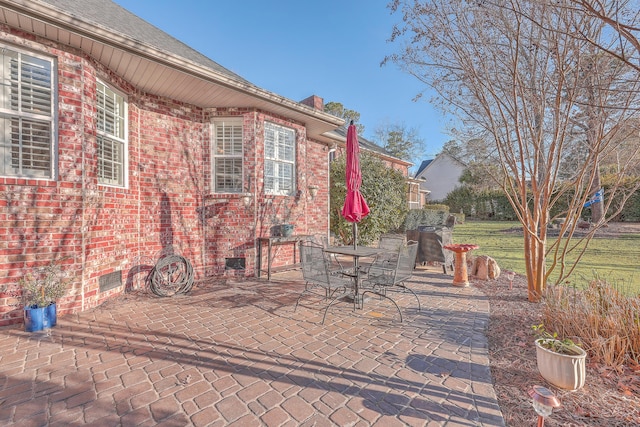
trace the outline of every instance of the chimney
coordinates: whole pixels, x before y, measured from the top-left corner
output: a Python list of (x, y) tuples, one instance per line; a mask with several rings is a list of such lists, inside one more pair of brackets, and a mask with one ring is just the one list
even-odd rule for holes
[(319, 97), (315, 95), (313, 95), (301, 101), (300, 102), (300, 103), (311, 107), (317, 110), (323, 111), (324, 107), (323, 98)]

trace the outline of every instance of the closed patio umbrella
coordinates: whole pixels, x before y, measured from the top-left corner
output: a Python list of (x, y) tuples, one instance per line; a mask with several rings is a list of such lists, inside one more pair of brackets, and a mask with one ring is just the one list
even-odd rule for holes
[(357, 249), (357, 223), (359, 222), (369, 214), (370, 210), (364, 198), (360, 192), (360, 188), (362, 179), (359, 161), (359, 146), (356, 127), (351, 120), (347, 131), (346, 146), (346, 171), (345, 175), (347, 191), (345, 200), (341, 214), (348, 221), (353, 223), (353, 243), (354, 249)]

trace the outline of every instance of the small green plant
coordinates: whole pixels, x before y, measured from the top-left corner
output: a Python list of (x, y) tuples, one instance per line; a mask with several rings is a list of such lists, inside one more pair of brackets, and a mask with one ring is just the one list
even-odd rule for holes
[(537, 336), (536, 341), (543, 347), (549, 350), (560, 354), (575, 355), (579, 354), (574, 348), (580, 346), (568, 338), (560, 339), (557, 333), (550, 333), (545, 329), (543, 324), (538, 325), (533, 325), (532, 328)]
[(47, 266), (35, 269), (25, 274), (19, 282), (25, 307), (45, 307), (53, 303), (65, 294), (67, 282), (65, 279), (66, 275), (61, 266), (53, 260)]

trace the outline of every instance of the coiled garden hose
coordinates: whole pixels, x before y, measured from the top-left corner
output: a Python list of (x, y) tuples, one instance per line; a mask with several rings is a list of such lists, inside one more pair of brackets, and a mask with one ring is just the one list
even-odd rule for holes
[(194, 282), (194, 270), (189, 260), (179, 255), (169, 255), (161, 257), (150, 272), (148, 278), (150, 290), (156, 295), (162, 297), (171, 296), (177, 294), (187, 294), (191, 289)]

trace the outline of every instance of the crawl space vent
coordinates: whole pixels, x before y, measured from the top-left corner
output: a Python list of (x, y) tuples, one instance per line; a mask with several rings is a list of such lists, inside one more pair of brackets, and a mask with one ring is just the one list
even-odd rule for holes
[(111, 273), (106, 274), (99, 277), (99, 288), (100, 292), (104, 292), (108, 290), (116, 288), (122, 285), (122, 277), (121, 272), (122, 271), (118, 270)]
[(237, 257), (233, 258), (226, 258), (225, 261), (225, 269), (228, 270), (245, 270), (245, 258)]

